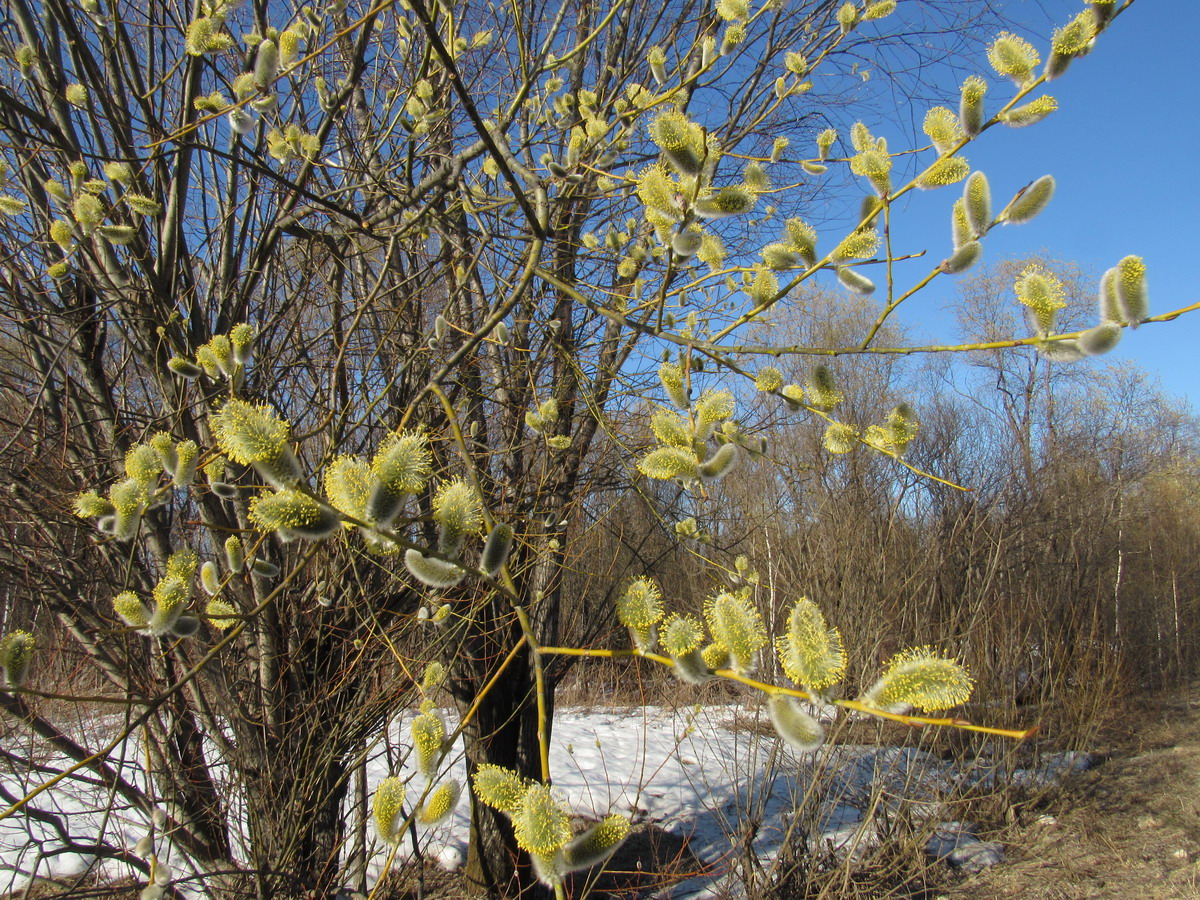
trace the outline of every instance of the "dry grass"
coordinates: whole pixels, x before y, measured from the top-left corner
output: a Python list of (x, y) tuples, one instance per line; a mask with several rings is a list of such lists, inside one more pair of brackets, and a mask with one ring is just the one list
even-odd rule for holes
[(106, 880), (102, 881), (91, 875), (81, 877), (66, 877), (58, 880), (40, 879), (27, 890), (23, 889), (9, 894), (0, 895), (0, 900), (51, 900), (51, 898), (70, 898), (70, 900), (106, 900), (106, 898), (137, 898), (145, 884), (129, 879), (123, 879), (116, 881)]
[(1200, 710), (1200, 684), (1196, 683), (1165, 698), (1146, 698), (1124, 704), (1124, 713), (1102, 732), (1100, 744), (1103, 764), (1073, 779), (1062, 793), (1018, 810), (1015, 825), (1004, 834), (1009, 843), (1009, 863), (946, 886), (942, 894), (952, 900), (1078, 900), (1085, 898), (1140, 898), (1167, 900), (1200, 897)]

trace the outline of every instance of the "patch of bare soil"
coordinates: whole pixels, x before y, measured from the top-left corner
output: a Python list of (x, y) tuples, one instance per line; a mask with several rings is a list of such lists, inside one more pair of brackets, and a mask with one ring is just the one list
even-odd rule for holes
[(1005, 836), (1009, 862), (970, 876), (938, 893), (947, 900), (1075, 900), (1098, 898), (1165, 900), (1169, 898), (1200, 898), (1200, 687), (1200, 682), (1171, 697), (1133, 705), (1110, 732), (1100, 765), (1073, 778), (1063, 793), (1041, 808), (1023, 813), (1021, 822)]

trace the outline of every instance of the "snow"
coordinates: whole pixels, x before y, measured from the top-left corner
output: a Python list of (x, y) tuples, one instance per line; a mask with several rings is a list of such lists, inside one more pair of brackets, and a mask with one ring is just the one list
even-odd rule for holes
[[(577, 814), (594, 818), (617, 812), (687, 839), (690, 852), (704, 863), (704, 871), (660, 895), (682, 900), (739, 891), (738, 865), (747, 843), (764, 866), (769, 866), (789, 841), (804, 840), (814, 852), (859, 856), (880, 844), (880, 825), (901, 814), (931, 831), (926, 853), (969, 870), (1001, 862), (1001, 846), (979, 839), (972, 824), (939, 820), (948, 813), (944, 801), (965, 786), (990, 785), (1002, 780), (1029, 786), (1047, 784), (1091, 763), (1083, 754), (1048, 756), (1037, 770), (964, 769), (916, 748), (831, 744), (815, 754), (798, 757), (762, 726), (767, 719), (733, 706), (678, 708), (560, 709), (555, 718), (550, 760), (556, 795)], [(60, 815), (69, 835), (58, 832), (51, 821), (21, 812), (0, 821), (0, 873), (0, 893), (20, 889), (30, 876), (59, 878), (85, 871), (95, 860), (66, 844), (67, 836), (85, 844), (99, 838), (142, 856), (150, 823), (145, 813), (113, 798), (83, 771), (56, 784), (29, 804), (32, 810)], [(451, 870), (465, 861), (469, 818), (465, 798), (446, 823), (420, 836), (423, 852)], [(0, 769), (0, 797), (6, 807), (46, 780), (67, 761), (34, 744), (46, 772)], [(131, 782), (144, 784), (137, 741), (132, 738), (114, 752), (109, 763)], [(382, 746), (367, 764), (371, 786), (391, 774), (410, 776), (409, 797), (416, 798), (425, 781), (409, 769), (390, 773)], [(171, 865), (186, 894), (192, 866), (167, 840), (159, 843), (159, 861)], [(367, 875), (372, 882), (380, 876), (388, 852), (372, 831)], [(465, 778), (460, 745), (447, 755), (440, 777)], [(104, 878), (136, 874), (127, 861), (103, 860), (95, 864)], [(412, 712), (398, 718), (386, 738), (393, 747), (405, 745)], [(97, 720), (89, 739), (99, 742), (121, 722)], [(412, 850), (406, 836), (397, 862)], [(244, 834), (234, 834), (233, 846), (244, 846)], [(759, 823), (748, 833), (746, 821)]]
[(935, 859), (944, 860), (952, 866), (967, 872), (976, 872), (988, 866), (998, 864), (1004, 861), (1005, 857), (1003, 847), (996, 842), (982, 841), (976, 836), (976, 827), (972, 822), (941, 822), (928, 842), (926, 848), (927, 854)]

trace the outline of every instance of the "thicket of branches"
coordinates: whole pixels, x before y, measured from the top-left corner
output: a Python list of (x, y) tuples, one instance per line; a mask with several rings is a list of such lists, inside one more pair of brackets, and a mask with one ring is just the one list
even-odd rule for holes
[[(987, 4), (775, 3), (453, 6), (416, 1), (295, 8), (273, 3), (4, 2), (0, 94), (3, 329), (4, 625), (36, 636), (34, 671), (23, 689), (25, 637), (8, 637), (3, 711), (171, 835), (212, 893), (278, 896), (332, 888), (362, 876), (367, 812), (350, 789), (370, 744), (399, 710), (420, 703), (434, 732), (433, 699), (446, 690), (462, 716), (468, 770), (544, 781), (555, 686), (566, 674), (563, 615), (573, 616), (570, 641), (591, 645), (604, 621), (568, 603), (578, 580), (605, 580), (621, 554), (585, 560), (574, 544), (608, 492), (647, 483), (663, 516), (689, 492), (666, 531), (703, 557), (704, 518), (732, 466), (767, 479), (760, 440), (721, 381), (755, 387), (800, 424), (786, 436), (852, 459), (782, 467), (788, 506), (801, 514), (814, 476), (863, 498), (834, 500), (891, 529), (905, 505), (896, 479), (995, 475), (998, 460), (903, 457), (919, 426), (908, 406), (837, 409), (847, 390), (813, 356), (885, 354), (890, 312), (928, 280), (969, 269), (993, 224), (1031, 220), (1054, 192), (1046, 178), (992, 209), (988, 184), (957, 153), (989, 128), (1032, 124), (1055, 109), (1042, 91), (1129, 3), (1090, 2), (1041, 52), (1014, 36), (980, 32), (997, 79), (969, 78), (960, 97), (930, 113), (911, 181), (892, 173), (894, 152), (842, 107), (861, 52), (887, 50), (899, 73), (928, 62), (908, 32), (968, 25)], [(1130, 256), (1107, 274), (1098, 325), (1055, 327), (1060, 280), (1039, 268), (1022, 272), (1017, 293), (1031, 315), (995, 348), (1027, 347), (1058, 360), (1103, 350), (1148, 316), (1140, 261)], [(537, 891), (574, 846), (532, 844), (522, 826), (539, 794), (532, 787), (522, 806), (473, 802), (467, 883), (488, 896)], [(911, 191), (964, 184), (930, 272), (909, 290), (891, 278), (892, 200)], [(761, 344), (751, 327), (777, 317), (813, 326), (832, 314), (802, 301), (819, 278), (860, 296), (879, 284), (886, 304), (841, 334)], [(805, 205), (830, 184), (869, 196), (854, 231), (816, 239)], [(950, 554), (989, 530), (988, 513), (960, 514), (959, 488), (938, 482)], [(132, 856), (109, 835), (76, 835), (60, 820), (68, 850), (124, 860), (154, 879), (155, 855)], [(411, 814), (430, 814), (434, 793), (405, 807), (394, 784), (375, 808), (385, 839)], [(118, 710), (95, 735), (74, 734), (62, 699)], [(142, 735), (146, 782), (105, 757), (131, 734)], [(731, 645), (687, 665), (744, 678), (749, 665)], [(648, 653), (651, 634), (624, 594), (623, 620)], [(907, 705), (881, 685), (865, 702), (883, 713)], [(796, 570), (791, 593), (819, 592), (820, 573)], [(6, 815), (40, 813), (34, 796), (6, 798)], [(442, 738), (411, 748), (433, 775)], [(958, 665), (939, 655), (924, 660), (962, 688)], [(678, 668), (689, 654), (678, 640), (663, 661)], [(654, 560), (637, 557), (630, 575), (652, 575)], [(848, 591), (833, 606), (871, 599)]]
[[(697, 552), (730, 566), (739, 553), (758, 561), (773, 595), (782, 586), (800, 585), (844, 629), (854, 681), (862, 681), (897, 645), (948, 644), (969, 659), (995, 724), (1042, 723), (1041, 739), (1055, 745), (1086, 743), (1120, 692), (1166, 686), (1195, 672), (1200, 638), (1195, 630), (1197, 455), (1197, 419), (1188, 406), (1164, 393), (1151, 375), (1128, 362), (1055, 365), (1028, 350), (970, 353), (952, 363), (890, 358), (840, 368), (841, 418), (861, 423), (906, 397), (921, 413), (921, 431), (904, 456), (909, 462), (974, 490), (968, 493), (897, 468), (893, 459), (868, 452), (831, 456), (817, 431), (799, 426), (767, 397), (747, 416), (768, 440), (768, 456), (787, 466), (754, 468), (723, 484), (696, 517), (707, 543), (680, 545), (669, 535), (671, 523), (687, 514), (678, 495), (612, 496), (612, 505), (597, 504), (579, 553), (614, 560), (614, 572), (656, 569), (671, 596), (703, 598), (708, 574), (694, 565)], [(1010, 285), (1029, 260), (996, 263), (962, 280), (958, 303), (960, 336), (984, 342), (1013, 332)], [(870, 325), (879, 308), (865, 300), (821, 318), (774, 324), (773, 333), (795, 343), (841, 345)], [(1087, 316), (1094, 304), (1091, 282), (1069, 263), (1043, 261), (1068, 284), (1068, 316)], [(595, 624), (608, 608), (603, 594), (582, 577), (576, 583), (582, 612), (566, 618)], [(608, 673), (601, 663), (578, 675), (580, 683), (633, 692), (624, 662)], [(673, 693), (668, 680), (642, 686), (652, 698)], [(827, 309), (831, 298), (815, 293), (808, 302)]]

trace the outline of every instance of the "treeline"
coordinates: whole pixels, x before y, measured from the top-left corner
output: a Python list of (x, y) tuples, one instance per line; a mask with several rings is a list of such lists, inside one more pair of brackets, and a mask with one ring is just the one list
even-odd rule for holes
[[(990, 720), (1056, 722), (1059, 735), (1084, 734), (1119, 693), (1167, 686), (1200, 671), (1200, 429), (1194, 413), (1133, 363), (1103, 360), (1051, 364), (1029, 350), (1010, 353), (979, 351), (947, 363), (908, 358), (860, 358), (833, 364), (844, 399), (833, 415), (864, 433), (898, 402), (909, 402), (920, 419), (919, 434), (899, 461), (861, 445), (846, 455), (833, 455), (822, 445), (823, 425), (790, 413), (774, 395), (742, 395), (738, 411), (768, 443), (763, 461), (748, 461), (705, 499), (689, 507), (678, 493), (615, 493), (591, 503), (592, 521), (579, 542), (574, 611), (567, 611), (568, 640), (587, 643), (617, 630), (605, 600), (629, 573), (654, 570), (675, 607), (698, 613), (717, 582), (732, 578), (736, 556), (746, 555), (759, 576), (757, 596), (770, 625), (796, 596), (808, 595), (842, 631), (851, 661), (844, 692), (852, 694), (900, 647), (935, 644), (969, 661)], [(981, 340), (1021, 333), (1007, 294), (1023, 263), (1005, 263), (963, 283), (956, 312), (964, 338)], [(788, 344), (843, 347), (873, 321), (879, 309), (869, 301), (836, 321), (809, 314), (831, 305), (812, 295), (788, 328)], [(637, 694), (624, 663), (613, 663), (607, 684), (598, 666), (584, 680), (591, 690)], [(1072, 310), (1086, 314), (1085, 279), (1058, 263), (1071, 290)], [(802, 383), (813, 362), (802, 357), (783, 365), (785, 379)], [(674, 542), (675, 523), (695, 517), (700, 540)], [(884, 343), (904, 343), (905, 335), (892, 332)]]

